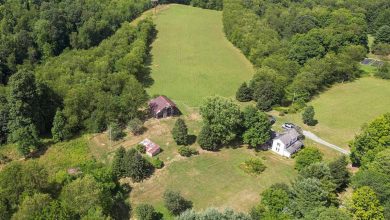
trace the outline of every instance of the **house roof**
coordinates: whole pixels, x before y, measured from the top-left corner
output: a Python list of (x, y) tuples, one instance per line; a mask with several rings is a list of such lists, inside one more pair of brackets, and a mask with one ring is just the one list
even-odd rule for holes
[(160, 146), (148, 139), (144, 139), (140, 144), (144, 145), (146, 150), (146, 152), (147, 152), (153, 155), (158, 152), (159, 152), (160, 148)]
[(292, 143), (290, 142), (295, 141), (299, 138), (300, 134), (298, 133), (296, 129), (288, 129), (286, 132), (275, 138), (278, 139), (285, 145), (288, 146), (292, 144)]
[(294, 142), (294, 144), (293, 144), (288, 147), (287, 147), (286, 151), (287, 151), (292, 154), (298, 151), (303, 145), (303, 143), (302, 142), (298, 140), (299, 141)]
[(154, 113), (157, 113), (164, 109), (164, 108), (169, 107), (176, 107), (176, 104), (171, 100), (165, 96), (160, 96), (156, 98), (149, 101), (149, 105), (151, 109)]

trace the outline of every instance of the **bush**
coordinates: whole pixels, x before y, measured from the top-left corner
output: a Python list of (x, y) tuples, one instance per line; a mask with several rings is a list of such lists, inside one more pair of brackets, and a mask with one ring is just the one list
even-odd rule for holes
[(236, 93), (236, 99), (241, 102), (248, 102), (252, 100), (252, 91), (248, 86), (246, 82), (244, 82), (239, 88)]
[(209, 125), (204, 125), (198, 137), (198, 143), (201, 147), (202, 149), (211, 151), (215, 151), (219, 149), (220, 142), (217, 136), (213, 134), (213, 131), (211, 130)]
[(109, 128), (108, 133), (108, 137), (110, 140), (117, 141), (121, 139), (125, 136), (125, 134), (120, 126), (116, 123), (112, 123)]
[(178, 151), (180, 155), (186, 157), (190, 157), (190, 156), (198, 154), (198, 151), (195, 149), (189, 147), (183, 146), (181, 147), (179, 147)]
[(377, 72), (375, 73), (375, 77), (376, 76), (383, 79), (390, 79), (390, 64), (386, 63), (382, 66), (383, 67), (378, 68)]
[(153, 166), (154, 168), (159, 169), (160, 169), (164, 166), (164, 162), (157, 157), (155, 158), (151, 158), (150, 162)]
[(295, 168), (299, 171), (308, 166), (314, 163), (321, 162), (322, 160), (323, 155), (322, 154), (317, 148), (311, 147), (306, 147), (297, 154), (295, 158)]
[(165, 206), (173, 215), (178, 215), (184, 211), (191, 208), (192, 206), (192, 202), (189, 201), (182, 197), (180, 193), (175, 191), (168, 190), (164, 193), (163, 197)]
[(142, 220), (151, 220), (156, 219), (157, 215), (153, 206), (149, 204), (139, 204), (135, 209), (135, 214), (137, 218), (137, 219)]
[(139, 153), (144, 154), (146, 153), (146, 149), (144, 145), (140, 144), (137, 144), (135, 148)]
[(240, 165), (240, 168), (244, 170), (244, 172), (252, 174), (261, 174), (266, 168), (266, 167), (260, 159), (249, 159)]
[(379, 55), (386, 56), (390, 54), (390, 44), (386, 43), (377, 43), (373, 45), (372, 51), (374, 54)]
[(143, 126), (143, 122), (139, 119), (137, 118), (135, 118), (131, 120), (130, 121), (128, 124), (128, 129), (135, 135), (141, 134), (144, 128)]
[(0, 164), (5, 164), (11, 161), (11, 159), (6, 156), (2, 154), (0, 154)]

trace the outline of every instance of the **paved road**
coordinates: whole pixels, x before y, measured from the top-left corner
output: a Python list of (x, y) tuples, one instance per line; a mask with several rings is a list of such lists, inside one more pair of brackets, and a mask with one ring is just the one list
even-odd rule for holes
[(344, 149), (333, 144), (329, 143), (326, 141), (320, 138), (311, 132), (309, 131), (303, 131), (303, 133), (305, 137), (310, 139), (325, 146), (333, 149), (338, 151), (343, 154), (348, 155), (350, 154), (350, 151)]

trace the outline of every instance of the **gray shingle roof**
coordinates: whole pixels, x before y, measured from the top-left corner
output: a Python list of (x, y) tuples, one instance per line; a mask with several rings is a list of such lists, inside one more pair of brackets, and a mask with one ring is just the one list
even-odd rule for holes
[(298, 139), (300, 135), (296, 130), (297, 129), (288, 129), (286, 132), (277, 137), (277, 139), (278, 139), (287, 147), (292, 144)]
[(303, 143), (302, 142), (298, 140), (299, 141), (293, 142), (295, 143), (291, 145), (285, 150), (292, 154), (298, 151), (303, 145)]

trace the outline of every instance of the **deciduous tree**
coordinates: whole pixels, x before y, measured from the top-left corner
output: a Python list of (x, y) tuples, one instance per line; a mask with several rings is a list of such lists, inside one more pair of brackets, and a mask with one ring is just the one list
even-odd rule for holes
[(173, 138), (178, 145), (188, 145), (188, 129), (183, 119), (179, 118), (180, 119), (177, 119), (171, 133), (172, 133)]

